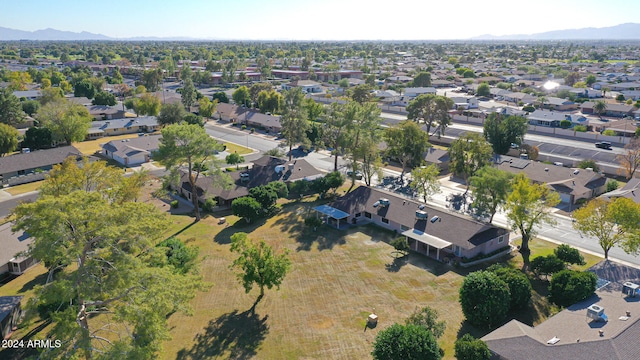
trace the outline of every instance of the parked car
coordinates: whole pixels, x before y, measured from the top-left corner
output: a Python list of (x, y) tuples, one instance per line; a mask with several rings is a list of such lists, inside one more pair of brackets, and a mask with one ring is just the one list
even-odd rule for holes
[(363, 179), (363, 175), (360, 171), (356, 171), (355, 173), (352, 171), (348, 171), (347, 174), (347, 176), (355, 178), (357, 180), (361, 180)]
[(602, 142), (596, 142), (595, 145), (598, 148), (607, 149), (611, 149), (612, 147), (611, 143), (609, 142), (604, 141)]

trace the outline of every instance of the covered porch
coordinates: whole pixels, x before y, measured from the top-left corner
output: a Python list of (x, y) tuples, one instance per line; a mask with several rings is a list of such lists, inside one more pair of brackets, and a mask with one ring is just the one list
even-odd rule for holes
[(312, 209), (316, 212), (316, 216), (322, 219), (326, 223), (339, 229), (342, 221), (342, 225), (348, 225), (347, 219), (349, 216), (349, 214), (345, 212), (327, 205), (321, 205)]
[(451, 248), (452, 244), (449, 242), (428, 234), (416, 229), (410, 229), (400, 233), (407, 238), (407, 240), (411, 239), (415, 241), (409, 241), (412, 250), (429, 255), (432, 248), (435, 249), (436, 254), (435, 259), (440, 262), (441, 250), (447, 248)]

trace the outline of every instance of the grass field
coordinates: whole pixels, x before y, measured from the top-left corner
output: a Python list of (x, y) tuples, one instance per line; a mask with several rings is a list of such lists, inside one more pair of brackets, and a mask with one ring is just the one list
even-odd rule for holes
[(226, 146), (226, 151), (230, 153), (232, 153), (236, 152), (240, 155), (244, 155), (252, 153), (254, 151), (249, 148), (233, 143), (229, 143), (227, 142), (223, 144)]
[(33, 182), (10, 187), (3, 190), (13, 195), (17, 195), (29, 192), (38, 190), (41, 185), (42, 185), (44, 181), (35, 181), (37, 182)]
[[(324, 226), (314, 231), (303, 226), (302, 219), (314, 203), (304, 201), (285, 205), (281, 213), (269, 219), (248, 224), (234, 216), (226, 216), (227, 224), (219, 224), (216, 218), (209, 216), (194, 224), (191, 217), (174, 215), (167, 236), (174, 235), (199, 247), (202, 260), (200, 273), (211, 286), (208, 291), (197, 294), (192, 302), (194, 317), (176, 313), (169, 318), (172, 339), (164, 343), (163, 359), (200, 359), (204, 358), (237, 359), (369, 359), (375, 335), (380, 331), (396, 322), (402, 322), (418, 307), (429, 306), (437, 310), (448, 327), (439, 342), (445, 353), (445, 359), (453, 359), (453, 346), (456, 339), (467, 331), (479, 337), (487, 333), (466, 325), (458, 301), (458, 290), (468, 270), (445, 265), (416, 254), (400, 259), (394, 259), (389, 241), (394, 234), (373, 226), (364, 226), (344, 231), (340, 231)], [(235, 256), (229, 250), (230, 235), (240, 231), (247, 232), (252, 240), (263, 239), (278, 251), (289, 251), (293, 265), (279, 291), (275, 289), (266, 290), (264, 298), (253, 307), (260, 289), (246, 293), (229, 267)], [(533, 305), (530, 309), (514, 316), (525, 323), (537, 324), (559, 310), (546, 303), (546, 281), (534, 281)], [(44, 282), (44, 267), (38, 266), (0, 288), (0, 295), (30, 294), (34, 284)], [(556, 245), (535, 239), (531, 243), (532, 257), (549, 254)], [(378, 327), (365, 329), (367, 315), (374, 311), (379, 317)], [(516, 253), (508, 262), (515, 267), (521, 267), (521, 257)], [(589, 267), (600, 259), (585, 255)], [(26, 334), (36, 323), (29, 328), (20, 329), (17, 336)]]
[(79, 150), (80, 150), (83, 155), (93, 155), (97, 151), (101, 150), (101, 145), (110, 141), (118, 140), (127, 139), (138, 137), (138, 134), (125, 134), (127, 135), (111, 136), (102, 138), (94, 140), (85, 141), (71, 144)]

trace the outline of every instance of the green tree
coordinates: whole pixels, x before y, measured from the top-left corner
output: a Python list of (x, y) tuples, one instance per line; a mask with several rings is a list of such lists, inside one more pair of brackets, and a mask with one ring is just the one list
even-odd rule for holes
[(606, 113), (607, 109), (607, 104), (606, 102), (602, 100), (597, 100), (593, 106), (593, 110), (602, 120), (602, 115)]
[(407, 238), (404, 236), (399, 236), (390, 242), (390, 245), (393, 246), (396, 251), (397, 252), (403, 255), (403, 256), (408, 255), (410, 248)]
[(412, 82), (412, 86), (415, 87), (426, 87), (431, 86), (431, 73), (422, 71), (424, 72), (419, 72), (414, 78)]
[(561, 271), (566, 269), (566, 265), (564, 261), (560, 259), (554, 254), (550, 254), (546, 256), (539, 256), (534, 258), (531, 262), (531, 270), (535, 275), (539, 277), (543, 275), (547, 277)]
[(97, 93), (96, 92), (95, 97), (92, 101), (93, 106), (94, 105), (100, 105), (113, 106), (117, 104), (116, 98), (114, 94), (107, 92), (101, 91)]
[(211, 101), (208, 97), (204, 96), (198, 100), (199, 109), (199, 113), (202, 117), (207, 118), (211, 118), (215, 112), (217, 107), (218, 102), (217, 100)]
[(137, 115), (142, 115), (157, 116), (160, 112), (161, 106), (161, 102), (159, 98), (151, 93), (143, 93), (137, 100), (134, 104), (134, 109)]
[(494, 216), (498, 209), (505, 204), (507, 197), (511, 191), (511, 183), (513, 176), (511, 173), (489, 166), (484, 166), (479, 170), (470, 179), (470, 184), (473, 191), (473, 207), (478, 215), (482, 216), (490, 214), (489, 223), (491, 223)]
[(519, 250), (522, 255), (524, 261), (523, 270), (527, 270), (529, 266), (529, 259), (530, 255), (529, 242), (537, 233), (535, 227), (544, 224), (554, 225), (555, 221), (551, 215), (551, 209), (560, 202), (560, 196), (544, 184), (534, 184), (523, 174), (518, 174), (514, 179), (512, 187), (513, 190), (507, 198), (506, 204), (504, 206), (509, 224), (513, 230), (520, 233), (522, 242)]
[(408, 325), (395, 324), (377, 333), (374, 341), (372, 355), (375, 360), (439, 360), (442, 356), (435, 337), (430, 331), (420, 326), (410, 324)]
[(554, 254), (560, 259), (564, 262), (569, 264), (584, 265), (586, 264), (584, 258), (577, 249), (573, 248), (566, 244), (561, 244), (554, 250)]
[(161, 85), (163, 80), (164, 74), (163, 70), (160, 68), (155, 69), (151, 69), (143, 71), (142, 76), (142, 84), (146, 89), (147, 91), (151, 92), (155, 92), (161, 90)]
[(166, 256), (166, 264), (173, 267), (175, 273), (182, 274), (182, 275), (194, 272), (197, 266), (198, 262), (199, 247), (195, 246), (188, 246), (181, 240), (175, 237), (171, 237), (157, 244), (157, 247), (163, 248)]
[(42, 125), (50, 130), (54, 140), (69, 145), (72, 143), (84, 140), (91, 125), (92, 118), (87, 109), (81, 105), (71, 103), (65, 100), (56, 101), (48, 103), (41, 108), (38, 114), (38, 119)]
[(594, 160), (590, 159), (585, 159), (587, 160), (583, 160), (578, 163), (578, 168), (583, 169), (585, 169), (589, 168), (596, 172), (599, 172), (599, 168), (597, 164)]
[(592, 74), (588, 74), (586, 78), (585, 82), (590, 88), (596, 81), (596, 76)]
[(491, 328), (502, 323), (506, 316), (509, 309), (505, 304), (510, 304), (510, 293), (508, 285), (494, 273), (489, 271), (475, 271), (466, 276), (459, 291), (460, 296), (459, 299), (465, 317), (470, 324), (483, 328)]
[[(443, 335), (446, 328), (446, 322), (437, 320), (439, 315), (437, 310), (433, 309), (428, 306), (424, 306), (422, 309), (416, 308), (412, 314), (406, 319), (406, 325), (412, 324), (413, 325), (420, 326), (428, 330), (433, 334), (435, 338), (439, 338)], [(399, 237), (405, 240), (406, 243), (406, 237)]]
[(85, 97), (89, 99), (93, 99), (96, 94), (98, 90), (94, 86), (92, 82), (88, 79), (84, 79), (77, 83), (74, 87), (74, 97)]
[(474, 338), (471, 334), (466, 334), (456, 341), (454, 346), (455, 356), (457, 360), (490, 360), (491, 356), (491, 353), (486, 343), (480, 339)]
[(484, 82), (480, 84), (479, 84), (477, 89), (476, 91), (476, 95), (479, 97), (488, 97), (491, 95), (490, 92), (490, 87), (488, 83)]
[(497, 154), (503, 155), (508, 152), (512, 144), (522, 145), (524, 137), (528, 128), (527, 120), (523, 117), (517, 116), (509, 116), (505, 117), (496, 113), (491, 113), (485, 121), (483, 128), (484, 137), (492, 145), (493, 151)]
[(162, 129), (162, 137), (160, 141), (159, 149), (154, 155), (154, 159), (162, 163), (171, 174), (174, 179), (178, 178), (180, 168), (186, 167), (190, 188), (194, 190), (191, 197), (195, 212), (196, 221), (201, 220), (198, 193), (196, 185), (200, 175), (206, 175), (213, 179), (213, 183), (217, 186), (225, 188), (230, 184), (230, 179), (220, 171), (215, 155), (218, 151), (222, 151), (222, 145), (208, 135), (201, 126), (190, 124), (172, 124)]
[(261, 92), (266, 92), (267, 94), (273, 91), (274, 91), (273, 87), (270, 83), (266, 82), (259, 82), (254, 84), (249, 88), (250, 98), (252, 103), (257, 104), (258, 102), (258, 97)]
[(196, 89), (191, 78), (185, 79), (181, 94), (181, 101), (185, 109), (189, 110), (196, 101), (197, 90)]
[(19, 134), (16, 128), (12, 126), (2, 123), (0, 123), (0, 157), (12, 152), (15, 150), (18, 144), (18, 138)]
[(449, 112), (454, 106), (453, 100), (447, 97), (430, 94), (423, 94), (410, 101), (407, 107), (407, 118), (417, 122), (424, 121), (427, 128), (426, 132), (429, 133), (432, 126), (437, 126), (437, 132), (439, 135), (444, 135), (446, 127), (450, 124), (451, 120)]
[(160, 113), (157, 119), (159, 124), (162, 125), (178, 124), (182, 122), (188, 113), (187, 113), (182, 105), (178, 103), (170, 103), (164, 104), (161, 108)]
[(283, 113), (280, 119), (281, 127), (281, 132), (285, 140), (285, 145), (289, 147), (289, 161), (292, 161), (292, 153), (293, 145), (299, 143), (306, 144), (308, 143), (307, 132), (309, 125), (307, 118), (302, 106), (303, 104), (304, 95), (299, 87), (284, 92)]
[[(30, 256), (46, 264), (74, 264), (74, 266), (57, 273), (54, 280), (35, 288), (34, 305), (49, 307), (52, 324), (46, 337), (61, 341), (61, 347), (50, 349), (47, 355), (53, 358), (113, 358), (117, 357), (147, 359), (156, 358), (161, 351), (162, 341), (169, 339), (168, 315), (176, 311), (190, 312), (189, 302), (198, 290), (203, 289), (201, 280), (195, 276), (175, 274), (170, 267), (153, 267), (151, 259), (157, 258), (155, 244), (167, 229), (167, 218), (153, 205), (141, 202), (110, 203), (97, 192), (76, 191), (59, 197), (41, 195), (36, 202), (21, 204), (13, 210), (16, 220), (14, 229), (27, 231), (34, 240), (30, 248)], [(113, 337), (113, 329), (128, 327), (130, 336)], [(113, 314), (114, 316), (103, 315), (99, 324), (89, 319), (100, 314)]]
[(365, 84), (356, 85), (353, 89), (350, 89), (350, 96), (352, 100), (361, 105), (362, 105), (372, 100), (373, 95), (371, 86)]
[(21, 103), (22, 109), (27, 115), (32, 116), (38, 111), (40, 107), (40, 103), (38, 101), (34, 100), (26, 100)]
[(344, 184), (345, 180), (345, 178), (343, 174), (337, 171), (333, 171), (324, 176), (325, 183), (328, 189), (333, 190), (334, 195), (335, 194), (338, 188)]
[(42, 96), (38, 99), (38, 102), (43, 106), (51, 102), (62, 100), (64, 97), (64, 92), (61, 88), (57, 88), (54, 87), (50, 88), (41, 90), (41, 92)]
[(410, 185), (416, 192), (418, 196), (422, 196), (424, 201), (427, 202), (433, 194), (440, 192), (440, 184), (438, 180), (438, 176), (440, 171), (439, 167), (434, 164), (416, 168), (411, 172), (412, 181)]
[(465, 134), (458, 139), (453, 141), (448, 151), (450, 159), (450, 167), (454, 174), (463, 177), (468, 189), (470, 185), (469, 179), (475, 175), (477, 171), (486, 166), (491, 164), (492, 152), (491, 145), (478, 133), (469, 132)]
[(263, 214), (262, 207), (258, 201), (254, 198), (250, 196), (244, 196), (236, 199), (232, 201), (232, 213), (237, 216), (244, 218), (247, 223), (251, 223), (251, 220), (259, 218)]
[(487, 270), (494, 273), (508, 285), (510, 294), (510, 310), (518, 310), (524, 308), (528, 305), (531, 298), (531, 293), (532, 289), (531, 284), (527, 276), (521, 271), (500, 264), (496, 264), (489, 267)]
[(23, 112), (21, 104), (19, 100), (8, 87), (3, 89), (0, 89), (0, 123), (11, 125), (19, 125), (24, 123), (26, 119), (25, 113)]
[(249, 193), (252, 198), (256, 199), (261, 206), (263, 211), (268, 212), (272, 210), (275, 205), (278, 198), (278, 195), (275, 190), (271, 187), (264, 185), (262, 186), (258, 186), (250, 189)]
[(235, 90), (232, 94), (232, 98), (237, 105), (239, 106), (243, 105), (247, 107), (251, 106), (251, 100), (250, 93), (247, 87), (245, 86), (240, 86), (239, 88)]
[(225, 160), (227, 164), (232, 165), (236, 165), (236, 169), (238, 169), (238, 164), (242, 163), (245, 161), (244, 157), (243, 157), (236, 152), (235, 152), (226, 156)]
[(588, 298), (595, 292), (597, 283), (597, 278), (596, 274), (589, 271), (581, 272), (570, 270), (563, 270), (553, 275), (549, 288), (549, 295), (552, 302), (560, 306), (566, 307)]
[(28, 148), (34, 150), (49, 148), (52, 146), (53, 140), (51, 130), (47, 128), (41, 127), (31, 127), (25, 132), (25, 136), (21, 146), (24, 148)]
[(217, 100), (221, 103), (229, 103), (229, 100), (225, 92), (217, 92), (212, 95), (212, 100)]
[(599, 243), (603, 250), (605, 259), (608, 259), (608, 254), (611, 248), (615, 246), (619, 246), (628, 253), (637, 253), (640, 244), (637, 233), (640, 222), (640, 205), (634, 203), (632, 199), (624, 198), (616, 198), (610, 201), (598, 198), (594, 198), (584, 206), (574, 211), (573, 215), (574, 221), (573, 226), (580, 233), (597, 238)]
[(338, 171), (338, 156), (345, 152), (345, 148), (348, 147), (351, 141), (350, 136), (350, 131), (351, 126), (358, 114), (359, 106), (356, 102), (348, 102), (344, 104), (340, 104), (336, 102), (326, 108), (322, 141), (325, 146), (333, 149), (332, 154), (334, 157), (334, 171)]
[(264, 296), (264, 287), (270, 289), (275, 286), (278, 290), (287, 273), (291, 267), (291, 262), (288, 257), (288, 249), (281, 254), (276, 254), (273, 248), (267, 244), (263, 240), (256, 243), (250, 240), (245, 232), (239, 232), (231, 235), (231, 251), (239, 254), (230, 267), (238, 270), (237, 276), (247, 293), (251, 291), (254, 285), (260, 286), (260, 294), (258, 300)]
[(392, 158), (397, 159), (400, 163), (402, 167), (401, 180), (408, 169), (420, 165), (424, 158), (424, 154), (430, 146), (428, 139), (428, 134), (421, 129), (419, 125), (411, 121), (401, 121), (398, 125), (386, 128), (384, 131), (384, 138), (387, 145), (387, 155)]

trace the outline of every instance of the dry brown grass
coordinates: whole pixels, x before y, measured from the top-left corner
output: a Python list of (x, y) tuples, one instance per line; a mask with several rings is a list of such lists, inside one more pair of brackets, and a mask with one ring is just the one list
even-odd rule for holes
[(80, 142), (75, 143), (71, 144), (78, 149), (84, 155), (93, 155), (97, 151), (101, 150), (101, 145), (110, 141), (117, 140), (128, 139), (138, 137), (138, 134), (127, 134), (123, 135), (113, 136), (104, 137), (99, 139)]

